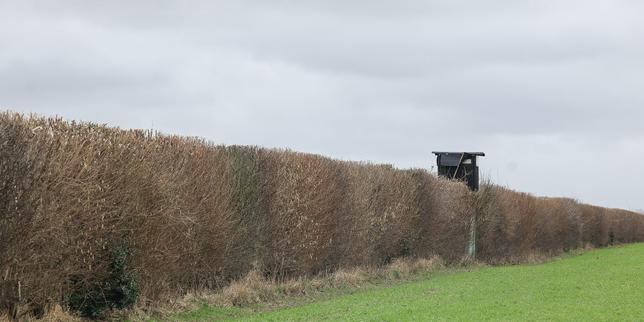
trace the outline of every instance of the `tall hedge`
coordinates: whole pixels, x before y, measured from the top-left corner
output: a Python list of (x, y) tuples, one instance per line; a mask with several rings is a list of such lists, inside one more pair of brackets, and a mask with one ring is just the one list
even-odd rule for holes
[[(601, 208), (559, 198), (541, 198), (486, 184), (479, 193), (471, 193), (464, 185), (438, 178), (423, 169), (400, 170), (389, 166), (335, 160), (315, 155), (253, 147), (214, 145), (206, 141), (135, 130), (121, 130), (93, 124), (0, 113), (0, 306), (4, 311), (26, 306), (35, 312), (52, 303), (66, 303), (79, 297), (79, 290), (97, 291), (129, 287), (142, 304), (169, 299), (193, 289), (218, 288), (256, 268), (275, 278), (314, 274), (347, 266), (384, 264), (398, 257), (427, 257), (437, 255), (454, 262), (465, 256), (472, 223), (477, 223), (477, 259), (495, 263), (537, 254), (550, 255), (575, 248), (644, 241), (644, 216), (623, 210)], [(116, 250), (124, 254), (115, 273), (113, 259)], [(121, 303), (132, 303), (131, 299), (115, 299)], [(105, 307), (119, 307), (106, 302)]]

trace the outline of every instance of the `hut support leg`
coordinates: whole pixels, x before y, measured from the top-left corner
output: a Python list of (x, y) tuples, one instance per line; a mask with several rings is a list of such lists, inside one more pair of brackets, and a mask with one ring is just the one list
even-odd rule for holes
[(476, 216), (472, 216), (471, 220), (470, 231), (470, 236), (467, 251), (468, 255), (470, 258), (474, 259), (476, 254)]

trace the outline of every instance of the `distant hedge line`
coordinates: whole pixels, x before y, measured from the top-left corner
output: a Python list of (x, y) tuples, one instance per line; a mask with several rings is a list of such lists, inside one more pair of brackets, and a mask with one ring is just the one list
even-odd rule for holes
[(341, 267), (384, 264), (398, 257), (427, 257), (439, 255), (448, 261), (456, 261), (465, 256), (472, 216), (477, 218), (477, 259), (488, 262), (519, 260), (535, 254), (550, 255), (580, 247), (644, 241), (644, 216), (622, 210), (600, 208), (561, 198), (540, 198), (487, 184), (479, 193), (470, 193), (464, 185), (440, 179), (422, 169), (400, 170), (390, 166), (332, 160), (321, 156), (264, 148), (214, 145), (200, 139), (169, 136), (138, 130), (121, 130), (92, 124), (68, 122), (57, 119), (24, 116), (7, 112), (0, 114), (0, 304), (3, 310), (15, 310), (17, 304), (38, 311), (55, 302), (74, 306), (75, 298), (108, 291), (116, 260), (120, 270), (127, 270), (129, 292), (143, 305), (171, 298), (190, 290), (219, 287), (257, 267), (269, 276), (282, 277), (317, 273)]

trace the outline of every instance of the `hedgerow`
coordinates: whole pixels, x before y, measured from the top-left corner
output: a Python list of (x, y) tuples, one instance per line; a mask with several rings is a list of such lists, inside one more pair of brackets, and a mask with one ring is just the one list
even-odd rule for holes
[[(438, 178), (423, 169), (400, 170), (390, 166), (335, 160), (316, 155), (253, 147), (215, 145), (199, 139), (170, 136), (148, 131), (122, 130), (89, 123), (68, 122), (54, 118), (29, 117), (7, 112), (0, 114), (0, 302), (2, 310), (13, 316), (37, 313), (54, 304), (61, 304), (95, 317), (109, 309), (127, 307), (135, 302), (146, 306), (172, 299), (193, 290), (220, 288), (256, 270), (269, 279), (311, 275), (343, 268), (386, 265), (401, 257), (432, 258), (438, 255), (450, 264), (465, 257), (471, 224), (477, 222), (477, 260), (491, 263), (513, 261), (536, 254), (549, 256), (575, 248), (644, 241), (644, 216), (623, 210), (600, 208), (561, 198), (541, 198), (486, 184), (479, 193), (472, 193), (462, 184)], [(90, 309), (76, 299), (101, 298), (119, 286), (128, 297), (115, 304), (97, 301)], [(116, 258), (125, 270), (115, 275), (114, 241), (127, 241), (127, 256)]]

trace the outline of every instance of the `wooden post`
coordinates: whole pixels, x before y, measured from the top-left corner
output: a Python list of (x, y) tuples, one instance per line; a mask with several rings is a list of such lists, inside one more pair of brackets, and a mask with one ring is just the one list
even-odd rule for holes
[(475, 258), (476, 252), (476, 213), (474, 213), (471, 219), (470, 236), (468, 246), (468, 256), (473, 259)]

